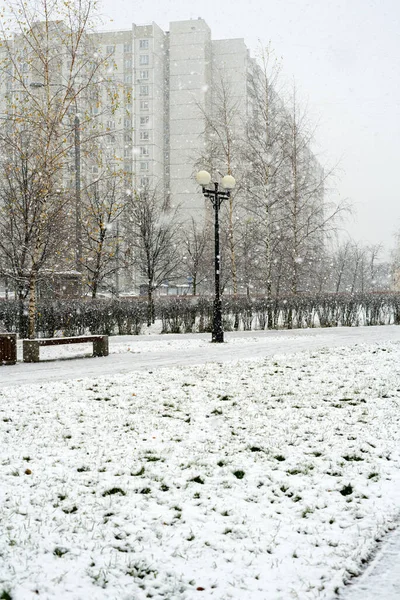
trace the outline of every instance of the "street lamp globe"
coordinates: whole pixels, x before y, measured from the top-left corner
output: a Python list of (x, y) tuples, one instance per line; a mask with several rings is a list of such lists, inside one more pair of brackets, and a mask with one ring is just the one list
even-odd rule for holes
[(223, 188), (230, 190), (234, 188), (236, 184), (236, 182), (233, 176), (229, 175), (225, 175), (222, 179), (221, 183)]
[(211, 176), (207, 171), (204, 170), (200, 171), (196, 174), (196, 180), (198, 184), (202, 186), (207, 186), (210, 182), (211, 180)]

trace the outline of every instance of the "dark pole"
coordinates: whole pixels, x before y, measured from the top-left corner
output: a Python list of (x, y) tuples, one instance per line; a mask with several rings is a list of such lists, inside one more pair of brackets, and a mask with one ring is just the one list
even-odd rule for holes
[(215, 271), (215, 293), (213, 305), (213, 319), (212, 342), (219, 343), (224, 342), (224, 337), (222, 317), (222, 306), (220, 290), (220, 266), (221, 262), (220, 258), (219, 221), (219, 211), (222, 201), (230, 197), (230, 191), (220, 191), (218, 183), (215, 181), (213, 190), (209, 189), (202, 185), (202, 190), (205, 197), (210, 198), (214, 209), (214, 235), (215, 247), (214, 251)]
[(212, 342), (221, 343), (224, 341), (224, 337), (222, 323), (222, 306), (220, 294), (220, 254), (219, 231), (219, 222), (220, 194), (218, 190), (218, 183), (214, 183), (215, 188), (213, 196), (211, 198), (214, 208), (215, 223), (214, 224), (215, 248), (215, 294), (213, 310), (213, 321)]
[[(82, 274), (82, 240), (81, 217), (81, 192), (80, 173), (81, 169), (80, 152), (80, 121), (77, 113), (74, 120), (74, 134), (75, 156), (75, 223), (76, 245), (76, 270)], [(80, 280), (80, 287), (82, 282)]]

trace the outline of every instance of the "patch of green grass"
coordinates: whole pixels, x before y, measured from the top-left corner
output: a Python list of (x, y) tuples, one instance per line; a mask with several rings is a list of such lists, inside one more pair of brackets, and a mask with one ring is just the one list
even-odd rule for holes
[(361, 457), (356, 455), (346, 455), (342, 457), (347, 461), (362, 461), (365, 459)]
[(78, 511), (77, 505), (76, 507), (75, 505), (71, 508), (64, 508), (62, 509), (65, 514), (72, 514)]
[(117, 494), (124, 496), (126, 495), (126, 492), (120, 488), (118, 487), (113, 487), (108, 490), (104, 491), (102, 495), (104, 497)]
[(222, 415), (223, 413), (222, 409), (216, 408), (210, 413), (213, 415)]
[(375, 472), (372, 472), (368, 475), (368, 479), (375, 479), (375, 480), (379, 478), (379, 473)]
[(204, 480), (203, 478), (199, 476), (195, 476), (195, 477), (189, 480), (189, 482), (192, 482), (200, 484), (204, 484)]
[(141, 476), (145, 473), (145, 469), (143, 465), (140, 470), (135, 473), (134, 474), (132, 471), (131, 476)]
[(354, 490), (351, 484), (347, 484), (349, 485), (345, 485), (340, 491), (340, 494), (344, 496), (347, 496), (352, 494)]
[(261, 452), (262, 450), (262, 448), (256, 446), (252, 446), (248, 449), (252, 452)]
[(61, 557), (68, 553), (68, 550), (65, 548), (60, 547), (56, 547), (53, 551), (53, 554), (58, 557)]
[(13, 600), (13, 599), (9, 591), (4, 589), (3, 589), (0, 596), (0, 600)]
[(283, 455), (277, 454), (279, 455), (275, 455), (274, 458), (278, 461), (285, 461), (286, 459)]
[(233, 472), (233, 475), (238, 479), (243, 479), (245, 475), (245, 472), (241, 470), (237, 470)]
[(132, 577), (143, 580), (147, 577), (151, 576), (153, 579), (157, 577), (157, 571), (149, 566), (143, 561), (135, 563), (130, 563), (126, 572), (126, 574)]
[(77, 467), (77, 472), (86, 472), (90, 471), (90, 468), (85, 466), (83, 466), (78, 468)]
[(151, 493), (151, 488), (147, 487), (146, 487), (141, 490), (140, 489), (140, 493), (146, 495)]
[(218, 395), (218, 399), (221, 401), (228, 401), (232, 399), (232, 396), (228, 395)]
[(160, 487), (161, 491), (165, 492), (169, 490), (169, 486), (165, 484), (162, 484)]

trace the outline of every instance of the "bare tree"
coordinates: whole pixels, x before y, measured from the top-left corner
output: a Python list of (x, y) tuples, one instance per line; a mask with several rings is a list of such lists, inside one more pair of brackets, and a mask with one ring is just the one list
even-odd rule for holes
[(207, 281), (212, 270), (212, 260), (210, 254), (210, 228), (205, 224), (201, 229), (192, 217), (190, 227), (186, 227), (182, 234), (183, 238), (183, 262), (186, 267), (187, 273), (191, 278), (193, 295), (196, 295), (199, 287)]
[(237, 231), (243, 204), (240, 200), (241, 195), (242, 167), (241, 145), (245, 134), (245, 127), (243, 98), (235, 96), (231, 85), (222, 72), (215, 68), (213, 75), (213, 91), (212, 106), (203, 107), (198, 105), (205, 122), (205, 131), (207, 143), (204, 154), (196, 163), (209, 170), (213, 178), (217, 179), (222, 175), (233, 175), (237, 180), (238, 184), (228, 200), (223, 203), (221, 210), (221, 228), (225, 235), (226, 243), (222, 245), (228, 249), (231, 284), (235, 295), (238, 291), (237, 259), (236, 255), (237, 243)]
[[(22, 179), (18, 173), (14, 187), (18, 192), (16, 202), (20, 207), (29, 205), (29, 214), (19, 212), (18, 217), (25, 226), (26, 247), (30, 260), (24, 260), (29, 288), (29, 337), (35, 336), (36, 289), (37, 281), (50, 256), (49, 248), (57, 242), (51, 239), (56, 225), (63, 221), (55, 217), (60, 213), (60, 198), (66, 199), (67, 170), (80, 135), (80, 146), (103, 134), (101, 123), (96, 127), (93, 105), (100, 84), (107, 89), (103, 82), (102, 69), (108, 65), (108, 58), (96, 53), (92, 42), (87, 35), (97, 17), (96, 3), (89, 0), (75, 0), (71, 2), (57, 3), (50, 0), (38, 0), (32, 4), (19, 0), (6, 0), (6, 9), (0, 21), (2, 48), (0, 60), (0, 78), (8, 85), (2, 117), (3, 125), (0, 134), (0, 150), (7, 164), (14, 164), (16, 169), (24, 166), (25, 174)], [(8, 227), (9, 246), (16, 246), (19, 235), (15, 227)], [(76, 192), (76, 228), (80, 229), (79, 196)], [(113, 107), (117, 100), (111, 96), (108, 105)], [(77, 170), (75, 177), (78, 190), (79, 174)], [(66, 265), (72, 258), (66, 255)], [(16, 220), (17, 212), (11, 218)], [(16, 264), (8, 262), (11, 267)]]
[[(26, 130), (9, 132), (0, 131), (0, 138), (2, 149), (2, 154), (0, 162), (3, 175), (0, 184), (0, 274), (7, 277), (13, 283), (20, 306), (20, 323), (22, 327), (23, 302), (28, 294), (30, 299), (29, 308), (29, 322), (28, 335), (34, 337), (36, 285), (40, 280), (41, 271), (46, 267), (59, 268), (59, 258), (56, 251), (63, 246), (62, 228), (66, 226), (65, 214), (70, 202), (70, 196), (57, 187), (52, 164), (46, 156), (41, 160), (41, 138), (37, 139), (36, 130), (29, 134)], [(64, 250), (68, 251), (68, 246), (64, 246)]]
[(102, 173), (93, 181), (85, 187), (83, 202), (82, 226), (83, 232), (83, 265), (86, 272), (86, 282), (93, 298), (95, 298), (102, 283), (109, 280), (113, 276), (117, 276), (120, 268), (120, 247), (122, 242), (119, 232), (119, 221), (126, 211), (128, 204), (128, 200), (122, 185), (122, 174), (108, 171)]
[(181, 259), (180, 242), (181, 232), (176, 210), (164, 211), (162, 202), (154, 190), (146, 189), (133, 195), (129, 212), (129, 216), (133, 231), (133, 235), (130, 241), (134, 263), (146, 283), (148, 302), (147, 326), (153, 323), (155, 318), (154, 307), (154, 292), (160, 287), (162, 283), (179, 274), (181, 270)]
[(285, 132), (282, 142), (285, 162), (284, 179), (284, 193), (280, 223), (281, 244), (280, 249), (285, 255), (288, 268), (287, 279), (289, 291), (293, 294), (300, 292), (300, 286), (307, 286), (312, 271), (310, 267), (319, 255), (325, 252), (326, 236), (336, 230), (340, 217), (349, 209), (345, 202), (336, 204), (325, 200), (325, 190), (328, 178), (333, 173), (322, 168), (311, 150), (313, 140), (314, 130), (309, 124), (306, 110), (300, 107), (295, 87), (291, 99), (290, 110), (287, 114)]
[(260, 286), (264, 289), (269, 297), (274, 289), (274, 257), (278, 251), (280, 236), (280, 220), (282, 212), (279, 208), (284, 192), (284, 171), (286, 167), (282, 141), (284, 135), (286, 114), (280, 92), (279, 78), (281, 66), (270, 45), (265, 48), (259, 47), (257, 61), (253, 63), (249, 76), (248, 85), (250, 104), (247, 126), (246, 142), (242, 146), (243, 161), (246, 166), (246, 209), (253, 217), (255, 221), (254, 229), (257, 235), (254, 241), (259, 253)]

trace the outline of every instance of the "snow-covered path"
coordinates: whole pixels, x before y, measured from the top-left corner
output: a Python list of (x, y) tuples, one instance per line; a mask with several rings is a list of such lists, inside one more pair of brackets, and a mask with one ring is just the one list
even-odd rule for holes
[[(292, 354), (304, 351), (310, 351), (326, 347), (351, 346), (357, 344), (368, 344), (386, 342), (400, 342), (400, 328), (396, 326), (314, 329), (271, 331), (226, 332), (225, 336), (226, 344), (210, 344), (210, 334), (181, 334), (110, 337), (110, 356), (102, 358), (82, 360), (82, 356), (91, 350), (89, 345), (80, 346), (74, 345), (41, 349), (41, 357), (47, 359), (35, 364), (24, 364), (20, 362), (13, 366), (4, 366), (0, 368), (0, 388), (11, 385), (30, 384), (83, 377), (101, 377), (105, 375), (124, 374), (139, 370), (150, 370), (155, 368), (198, 365), (207, 363), (254, 359), (281, 354)], [(53, 360), (59, 357), (69, 358), (69, 360)], [(19, 358), (22, 358), (22, 350), (19, 346)]]
[(385, 539), (379, 552), (359, 580), (354, 583), (343, 596), (343, 600), (399, 600), (400, 596), (400, 529), (396, 529), (395, 531), (388, 534)]

